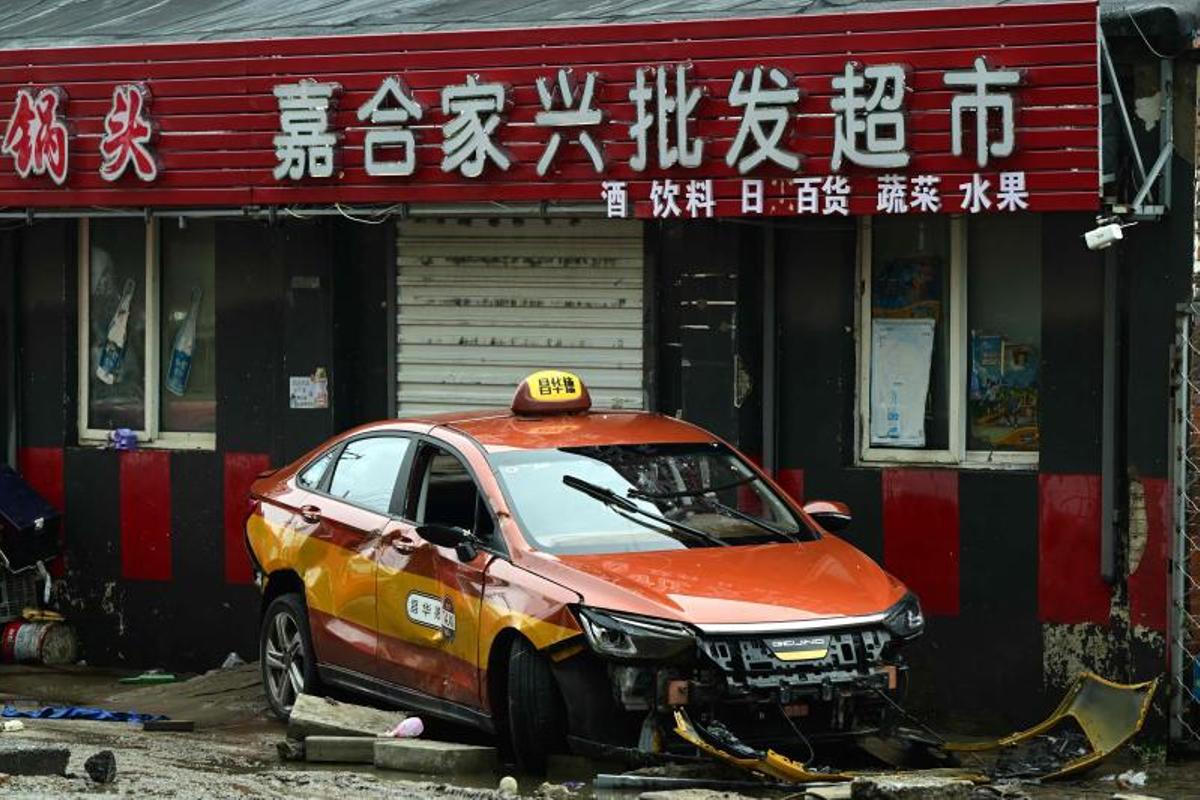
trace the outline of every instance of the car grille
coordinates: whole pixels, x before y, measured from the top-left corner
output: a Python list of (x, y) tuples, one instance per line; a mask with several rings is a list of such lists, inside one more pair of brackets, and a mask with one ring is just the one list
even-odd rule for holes
[[(892, 637), (883, 629), (867, 629), (865, 630), (839, 631), (818, 634), (827, 638), (825, 657), (800, 660), (785, 660), (776, 656), (768, 641), (788, 636), (784, 634), (761, 636), (706, 637), (699, 642), (702, 650), (723, 672), (737, 674), (776, 673), (781, 671), (840, 670), (864, 669), (881, 662), (883, 649)], [(814, 634), (806, 632), (795, 636), (811, 638)]]

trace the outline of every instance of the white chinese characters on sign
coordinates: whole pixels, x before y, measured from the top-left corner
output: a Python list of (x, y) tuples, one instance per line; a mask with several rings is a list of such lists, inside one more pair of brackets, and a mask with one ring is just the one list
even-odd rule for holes
[(536, 82), (540, 102), (543, 110), (535, 115), (535, 125), (554, 129), (536, 168), (539, 175), (545, 175), (553, 161), (562, 142), (564, 130), (575, 130), (575, 137), (587, 153), (596, 172), (603, 173), (605, 164), (601, 145), (586, 128), (598, 126), (603, 120), (603, 113), (593, 106), (598, 75), (591, 72), (586, 74), (582, 89), (577, 88), (570, 69), (559, 69), (557, 76), (557, 87), (552, 87), (545, 78), (538, 78)]
[[(869, 66), (860, 73), (860, 64), (850, 62), (845, 65), (843, 74), (831, 80), (836, 93), (830, 104), (835, 113), (834, 150), (831, 166), (835, 170), (840, 169), (843, 159), (864, 167), (887, 169), (904, 168), (909, 162), (906, 140), (905, 119), (903, 111), (907, 82), (906, 68), (896, 64)], [(870, 93), (865, 92), (868, 82), (871, 86)]]
[[(1008, 92), (991, 90), (1017, 87), (1022, 81), (1022, 73), (1016, 70), (991, 70), (983, 56), (975, 58), (973, 70), (947, 72), (942, 79), (947, 86), (968, 88), (973, 91), (957, 95), (951, 102), (951, 133), (952, 153), (957, 156), (963, 155), (963, 118), (968, 111), (975, 113), (975, 161), (981, 168), (987, 165), (990, 157), (1003, 158), (1013, 154), (1015, 143), (1015, 113), (1013, 97)], [(1000, 117), (1000, 138), (990, 142), (989, 112), (996, 110)]]
[[(364, 167), (367, 174), (378, 176), (408, 176), (414, 173), (416, 165), (416, 138), (414, 132), (405, 126), (408, 122), (421, 120), (426, 109), (413, 98), (408, 88), (398, 76), (390, 76), (383, 81), (370, 99), (358, 108), (356, 115), (360, 121), (369, 121), (374, 125), (385, 125), (390, 127), (369, 130), (364, 139)], [(385, 148), (399, 148), (403, 153), (398, 159), (388, 160), (377, 153)]]
[(327, 178), (332, 176), (335, 168), (335, 145), (338, 137), (329, 130), (329, 117), (335, 98), (342, 88), (336, 83), (320, 83), (306, 78), (296, 83), (278, 85), (272, 90), (279, 107), (281, 132), (275, 136), (273, 141), (277, 163), (273, 174), (276, 179), (300, 180), (307, 175), (314, 178)]
[[(784, 150), (781, 145), (790, 120), (791, 108), (800, 101), (800, 90), (794, 86), (792, 77), (781, 69), (771, 69), (767, 75), (775, 88), (763, 88), (763, 70), (761, 66), (750, 71), (749, 86), (745, 87), (747, 71), (740, 71), (735, 74), (729, 96), (730, 106), (743, 109), (741, 124), (725, 159), (728, 166), (737, 168), (739, 173), (744, 175), (768, 159), (791, 171), (799, 170), (801, 159), (797, 154)], [(753, 150), (743, 155), (749, 137), (754, 139)]]
[(468, 75), (465, 84), (445, 87), (442, 92), (442, 111), (450, 118), (443, 127), (445, 140), (442, 147), (444, 155), (441, 168), (445, 172), (460, 171), (466, 178), (480, 177), (489, 159), (502, 170), (508, 170), (512, 163), (512, 157), (491, 138), (502, 121), (501, 113), (506, 107), (507, 86), (497, 83), (479, 83), (478, 75)]
[[(637, 150), (628, 165), (635, 171), (644, 171), (648, 165), (648, 139), (652, 128), (656, 134), (658, 166), (665, 169), (675, 166), (694, 168), (702, 164), (704, 141), (690, 137), (689, 122), (703, 94), (703, 89), (689, 86), (689, 68), (683, 64), (672, 67), (640, 68), (636, 71), (634, 85), (629, 92), (629, 99), (635, 104), (636, 118), (628, 130)], [(646, 82), (647, 73), (653, 73), (655, 81), (653, 89)]]

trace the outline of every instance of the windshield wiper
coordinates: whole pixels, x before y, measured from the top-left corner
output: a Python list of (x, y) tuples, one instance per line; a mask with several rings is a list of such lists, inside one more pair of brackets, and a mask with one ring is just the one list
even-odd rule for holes
[(779, 536), (789, 541), (796, 542), (801, 541), (789, 532), (766, 521), (728, 505), (716, 499), (705, 496), (706, 492), (715, 492), (729, 487), (715, 487), (710, 489), (676, 493), (672, 495), (646, 493), (635, 489), (630, 489), (627, 493), (629, 497), (651, 500), (673, 497), (691, 497), (723, 512), (729, 516), (751, 524), (768, 533)]
[(571, 475), (564, 475), (562, 481), (564, 485), (581, 492), (611, 507), (628, 518), (643, 525), (648, 523), (632, 515), (637, 515), (657, 523), (688, 534), (717, 546), (730, 546), (727, 542), (702, 530), (644, 510), (635, 503), (605, 487), (597, 485)]

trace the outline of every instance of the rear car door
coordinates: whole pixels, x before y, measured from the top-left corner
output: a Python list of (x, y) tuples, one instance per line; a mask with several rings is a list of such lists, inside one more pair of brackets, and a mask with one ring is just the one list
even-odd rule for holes
[[(390, 536), (407, 539), (402, 547), (386, 543), (379, 551), (380, 668), (396, 681), (435, 697), (475, 708), (483, 707), (480, 688), (479, 623), (486, 564), (501, 545), (495, 519), (462, 456), (450, 448), (431, 441), (422, 441), (413, 461), (404, 510), (406, 526)], [(415, 527), (433, 523), (456, 526), (474, 532), (484, 545), (470, 562), (460, 562), (455, 551), (415, 538)]]
[(320, 663), (364, 674), (374, 673), (379, 624), (376, 609), (376, 553), (393, 518), (393, 504), (406, 458), (410, 455), (412, 440), (402, 435), (378, 434), (349, 439), (336, 453), (335, 460), (300, 510), (301, 525), (312, 526), (298, 557), (303, 566), (313, 644)]

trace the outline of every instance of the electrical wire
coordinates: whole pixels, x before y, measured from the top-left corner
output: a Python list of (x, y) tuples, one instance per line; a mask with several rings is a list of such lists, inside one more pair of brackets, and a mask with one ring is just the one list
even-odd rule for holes
[(811, 764), (815, 759), (815, 751), (810, 742), (803, 734), (800, 730), (787, 714), (785, 709), (782, 703), (776, 703), (777, 707), (783, 717), (798, 738), (805, 746), (808, 752), (808, 757), (801, 762), (804, 764)]
[(1173, 59), (1186, 52), (1187, 48), (1182, 49), (1173, 55), (1168, 55), (1161, 53), (1153, 47), (1149, 40), (1136, 20), (1131, 10), (1126, 6), (1124, 9), (1129, 20), (1143, 42), (1152, 54), (1161, 59)]

